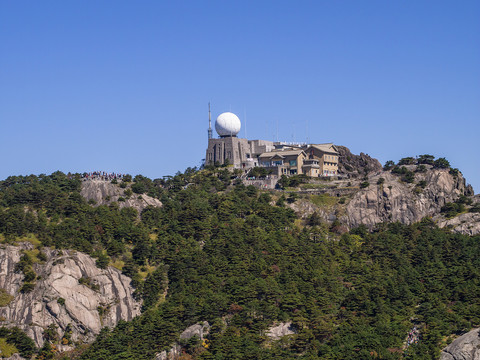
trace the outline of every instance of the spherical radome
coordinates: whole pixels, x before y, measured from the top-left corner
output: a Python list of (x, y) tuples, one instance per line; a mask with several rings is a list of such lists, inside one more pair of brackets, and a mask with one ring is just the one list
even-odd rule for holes
[(241, 124), (240, 120), (237, 115), (230, 112), (224, 112), (218, 116), (215, 125), (215, 129), (219, 136), (236, 136), (239, 132), (241, 128)]

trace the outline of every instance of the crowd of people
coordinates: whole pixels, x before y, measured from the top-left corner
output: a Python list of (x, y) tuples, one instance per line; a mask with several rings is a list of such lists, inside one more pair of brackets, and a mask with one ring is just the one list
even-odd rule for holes
[(410, 345), (414, 344), (417, 344), (419, 340), (419, 331), (417, 327), (415, 325), (410, 332), (408, 334), (406, 341), (406, 345), (407, 349)]
[(110, 181), (115, 179), (118, 180), (122, 180), (125, 174), (115, 173), (103, 172), (99, 171), (95, 171), (93, 172), (83, 173), (82, 175), (82, 179), (85, 180), (99, 180)]

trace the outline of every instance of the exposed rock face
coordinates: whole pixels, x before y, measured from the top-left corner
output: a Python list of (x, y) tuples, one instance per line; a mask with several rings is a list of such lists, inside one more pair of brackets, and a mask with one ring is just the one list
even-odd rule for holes
[(473, 236), (480, 234), (480, 213), (465, 213), (450, 219), (444, 219), (440, 216), (437, 225), (440, 227), (446, 227), (450, 228), (455, 232)]
[[(82, 253), (73, 251), (60, 251), (43, 248), (43, 252), (48, 260), (42, 264), (35, 264), (34, 269), (38, 277), (33, 291), (26, 293), (18, 292), (23, 283), (23, 274), (14, 273), (15, 264), (19, 262), (22, 249), (32, 249), (32, 244), (24, 243), (20, 246), (1, 246), (0, 251), (0, 288), (4, 289), (14, 297), (10, 304), (0, 308), (0, 316), (3, 320), (0, 325), (5, 326), (17, 326), (24, 330), (35, 342), (40, 347), (43, 343), (43, 330), (52, 323), (58, 326), (57, 332), (62, 336), (69, 323), (72, 331), (71, 337), (73, 341), (91, 342), (104, 326), (113, 327), (120, 320), (129, 320), (140, 314), (141, 304), (133, 299), (133, 289), (130, 285), (130, 279), (120, 273), (117, 269), (110, 267), (104, 270), (97, 268), (94, 259)], [(78, 283), (82, 277), (83, 284)]]
[(443, 349), (439, 360), (480, 360), (480, 344), (479, 329), (475, 329), (465, 334), (453, 341), (450, 345)]
[(122, 197), (126, 200), (118, 202), (120, 208), (127, 207), (133, 207), (140, 213), (146, 207), (150, 205), (152, 206), (159, 207), (163, 204), (157, 199), (151, 197), (145, 194), (142, 194), (140, 199), (138, 194), (134, 194), (127, 198), (124, 193), (126, 189), (121, 188), (118, 184), (113, 184), (109, 181), (97, 180), (86, 180), (82, 182), (81, 194), (87, 201), (91, 200), (95, 201), (95, 205), (107, 205), (118, 200), (118, 199)]
[(185, 339), (187, 340), (195, 336), (199, 337), (198, 338), (203, 340), (204, 336), (208, 334), (210, 329), (210, 326), (208, 322), (204, 321), (203, 323), (198, 323), (189, 327), (180, 335), (180, 339)]
[[(208, 322), (205, 321), (200, 323), (195, 324), (185, 329), (180, 336), (180, 340), (188, 340), (196, 335), (202, 341), (206, 335), (208, 335), (210, 328), (210, 326)], [(168, 351), (166, 350), (156, 354), (154, 360), (174, 360), (178, 358), (182, 351), (182, 347), (176, 342)]]
[(296, 333), (293, 327), (291, 322), (287, 322), (285, 323), (281, 323), (277, 325), (270, 327), (265, 334), (268, 337), (273, 340), (278, 340), (285, 336), (290, 335), (292, 335)]
[[(431, 169), (424, 173), (415, 173), (415, 183), (410, 184), (400, 181), (400, 177), (387, 171), (370, 176), (367, 181), (371, 184), (366, 188), (358, 190), (346, 207), (346, 215), (340, 220), (350, 227), (354, 227), (363, 224), (371, 227), (377, 223), (389, 221), (398, 221), (405, 224), (409, 224), (419, 221), (426, 216), (432, 216), (439, 213), (442, 206), (449, 202), (453, 202), (466, 192), (465, 180), (460, 174), (456, 177), (452, 176), (447, 169)], [(416, 184), (423, 180), (426, 184), (425, 188), (416, 190)], [(385, 178), (384, 184), (377, 185), (378, 178)]]
[(362, 177), (370, 173), (374, 172), (378, 172), (382, 170), (382, 166), (378, 160), (369, 156), (369, 155), (362, 153), (360, 155), (356, 155), (352, 154), (348, 148), (344, 146), (336, 146), (339, 152), (339, 160), (338, 171), (340, 175), (346, 176), (350, 178)]
[(170, 350), (168, 351), (165, 350), (161, 352), (156, 354), (154, 360), (173, 360), (178, 359), (181, 354), (182, 347), (177, 344), (174, 344)]

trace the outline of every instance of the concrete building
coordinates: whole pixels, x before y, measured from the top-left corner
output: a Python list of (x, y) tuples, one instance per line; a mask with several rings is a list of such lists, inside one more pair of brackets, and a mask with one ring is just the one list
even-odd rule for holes
[(212, 138), (211, 120), (209, 111), (208, 145), (205, 160), (205, 165), (224, 164), (233, 165), (234, 168), (248, 170), (254, 167), (265, 167), (271, 170), (272, 174), (277, 176), (286, 175), (304, 174), (311, 177), (334, 176), (338, 175), (338, 152), (333, 143), (319, 144), (291, 144), (262, 140), (250, 140), (237, 137), (241, 127), (240, 119), (234, 114), (230, 112), (222, 113), (218, 117), (214, 126), (220, 138)]

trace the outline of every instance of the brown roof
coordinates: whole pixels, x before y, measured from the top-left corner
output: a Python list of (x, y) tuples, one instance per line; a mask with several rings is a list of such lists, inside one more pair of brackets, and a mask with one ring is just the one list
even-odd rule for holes
[(303, 153), (306, 155), (303, 150), (299, 149), (300, 150), (275, 151), (263, 153), (260, 156), (259, 154), (259, 158), (272, 158), (277, 155), (280, 157), (285, 158), (283, 157), (295, 155), (297, 156)]
[(331, 153), (338, 154), (338, 152), (334, 144), (332, 143), (327, 143), (323, 144), (313, 144), (308, 147), (313, 147), (321, 151)]

